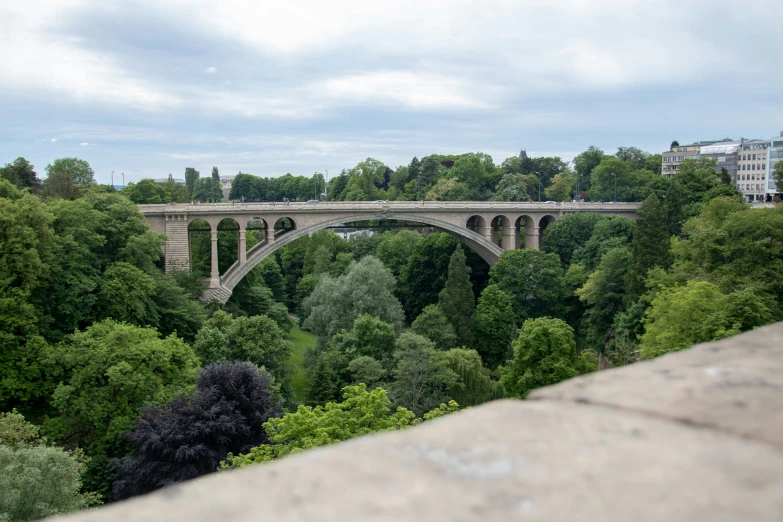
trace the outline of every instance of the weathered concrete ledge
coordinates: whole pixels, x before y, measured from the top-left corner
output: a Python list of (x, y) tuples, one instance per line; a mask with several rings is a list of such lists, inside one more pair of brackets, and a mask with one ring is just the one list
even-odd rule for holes
[(370, 436), (286, 458), (273, 464), (213, 475), (140, 498), (58, 519), (65, 521), (155, 521), (166, 520), (209, 521), (403, 521), (532, 520), (555, 521), (780, 521), (783, 509), (783, 322), (736, 337), (699, 346), (652, 361), (590, 375), (536, 391), (528, 401), (500, 400), (404, 431)]

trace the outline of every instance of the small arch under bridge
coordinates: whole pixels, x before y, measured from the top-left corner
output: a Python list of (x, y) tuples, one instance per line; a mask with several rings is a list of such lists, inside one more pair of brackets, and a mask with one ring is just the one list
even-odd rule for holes
[[(322, 229), (360, 221), (379, 219), (397, 220), (430, 226), (452, 235), (472, 249), (492, 266), (505, 250), (528, 248), (538, 249), (542, 241), (544, 229), (567, 214), (589, 212), (635, 219), (640, 203), (559, 203), (507, 202), (418, 202), (323, 202), (315, 204), (297, 203), (230, 203), (186, 205), (170, 204), (138, 205), (152, 229), (167, 236), (164, 251), (166, 272), (190, 269), (190, 248), (189, 225), (196, 219), (204, 220), (209, 226), (211, 234), (211, 270), (208, 289), (203, 300), (215, 300), (225, 303), (240, 280), (263, 259), (291, 241)], [(226, 218), (237, 222), (237, 261), (221, 275), (218, 268), (218, 224)], [(263, 231), (261, 241), (247, 251), (246, 232), (252, 228)]]

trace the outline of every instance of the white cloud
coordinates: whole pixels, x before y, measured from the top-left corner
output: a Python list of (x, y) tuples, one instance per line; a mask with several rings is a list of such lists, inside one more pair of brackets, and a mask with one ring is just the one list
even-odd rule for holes
[(208, 67), (204, 69), (203, 72), (209, 74), (214, 74), (217, 72), (217, 68), (215, 67)]
[(415, 108), (428, 108), (432, 109), (447, 108), (488, 108), (492, 103), (483, 99), (489, 92), (472, 86), (468, 82), (452, 77), (403, 71), (378, 71), (329, 79), (315, 86), (314, 91), (324, 91), (332, 96), (352, 101), (356, 100), (393, 103)]
[(51, 141), (51, 143), (54, 143), (58, 141), (58, 139), (56, 138), (52, 138)]
[[(722, 49), (723, 39), (709, 40), (717, 36), (712, 30), (699, 35), (692, 21), (705, 18), (704, 5), (696, 0), (663, 0), (652, 3), (646, 0), (565, 0), (487, 1), (459, 0), (399, 0), (391, 9), (382, 3), (359, 0), (295, 0), (273, 3), (250, 0), (224, 0), (216, 3), (198, 0), (147, 0), (150, 9), (162, 10), (170, 15), (187, 13), (195, 27), (220, 33), (223, 37), (285, 60), (312, 58), (378, 64), (382, 70), (393, 70), (389, 62), (405, 63), (404, 70), (426, 63), (446, 72), (460, 62), (474, 65), (471, 77), (483, 76), (522, 92), (550, 94), (554, 90), (682, 83), (711, 74), (715, 67), (724, 63), (739, 51)], [(767, 18), (770, 5), (762, 0), (749, 0), (742, 13), (749, 18), (756, 14)], [(773, 8), (781, 15), (781, 6)]]
[(87, 142), (82, 142), (81, 141), (80, 146), (86, 146), (91, 145)]
[(83, 103), (99, 102), (149, 110), (178, 105), (178, 101), (174, 96), (132, 76), (120, 66), (112, 56), (85, 48), (79, 36), (63, 37), (53, 30), (54, 25), (66, 14), (80, 8), (85, 4), (85, 0), (31, 0), (24, 2), (3, 2), (0, 6), (0, 19), (4, 20), (5, 30), (0, 42), (0, 90), (23, 92), (38, 91), (53, 91), (73, 98)]
[(209, 153), (168, 153), (164, 155), (169, 159), (178, 160), (182, 160), (193, 161), (213, 159), (217, 158), (217, 154)]

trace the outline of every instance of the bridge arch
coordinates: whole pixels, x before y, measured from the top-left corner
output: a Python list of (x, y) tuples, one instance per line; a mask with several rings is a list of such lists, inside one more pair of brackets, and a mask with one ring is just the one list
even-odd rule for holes
[(547, 227), (557, 221), (556, 217), (550, 214), (546, 214), (539, 218), (538, 225), (538, 246), (539, 248), (543, 246), (544, 238), (544, 232)]
[(456, 237), (478, 254), (491, 265), (495, 263), (502, 253), (502, 249), (496, 244), (491, 244), (487, 242), (484, 236), (465, 227), (430, 217), (420, 215), (385, 213), (380, 217), (377, 212), (372, 214), (345, 216), (323, 221), (307, 227), (290, 229), (283, 233), (275, 235), (274, 240), (258, 244), (247, 251), (246, 261), (242, 263), (236, 263), (227, 270), (223, 276), (219, 278), (219, 285), (215, 285), (206, 291), (203, 300), (215, 300), (224, 303), (228, 300), (235, 286), (259, 263), (278, 249), (299, 238), (323, 229), (345, 223), (370, 220), (379, 218), (400, 220), (423, 223), (440, 229)]

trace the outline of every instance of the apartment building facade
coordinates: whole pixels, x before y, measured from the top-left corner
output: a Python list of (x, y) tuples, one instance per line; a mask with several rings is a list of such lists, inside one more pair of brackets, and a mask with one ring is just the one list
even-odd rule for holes
[(743, 142), (738, 152), (736, 177), (734, 181), (737, 187), (743, 194), (748, 201), (766, 201), (768, 174), (768, 150), (771, 144), (771, 140), (749, 140)]
[(783, 189), (776, 187), (771, 175), (776, 163), (783, 160), (783, 131), (778, 138), (733, 141), (727, 140), (712, 142), (699, 142), (684, 146), (674, 145), (670, 151), (662, 153), (662, 175), (670, 178), (679, 171), (683, 161), (690, 159), (712, 159), (715, 163), (715, 169), (718, 173), (725, 169), (738, 189), (748, 202), (758, 202), (769, 201)]
[(773, 172), (777, 163), (783, 161), (783, 131), (781, 131), (778, 137), (771, 140), (767, 155), (767, 194), (779, 194), (783, 193), (783, 186), (776, 186), (775, 181), (772, 175)]
[(670, 151), (662, 152), (662, 174), (667, 178), (671, 178), (679, 169), (683, 161), (687, 159), (698, 159), (699, 155), (699, 150), (703, 144), (710, 144), (714, 142), (703, 142), (682, 146), (677, 145), (672, 147)]

